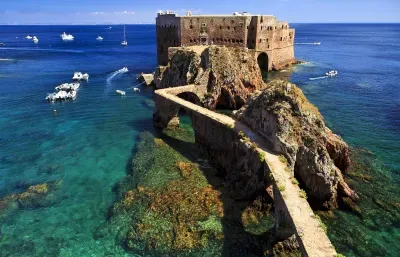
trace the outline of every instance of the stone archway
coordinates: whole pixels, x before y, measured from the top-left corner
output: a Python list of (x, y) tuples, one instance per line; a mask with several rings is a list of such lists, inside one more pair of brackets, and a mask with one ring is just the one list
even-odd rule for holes
[(197, 105), (201, 106), (201, 101), (198, 95), (192, 92), (188, 92), (190, 91), (186, 92), (183, 92), (177, 95), (178, 97), (190, 102)]
[(268, 72), (269, 70), (269, 58), (267, 53), (263, 52), (259, 54), (257, 60), (259, 67), (262, 72)]

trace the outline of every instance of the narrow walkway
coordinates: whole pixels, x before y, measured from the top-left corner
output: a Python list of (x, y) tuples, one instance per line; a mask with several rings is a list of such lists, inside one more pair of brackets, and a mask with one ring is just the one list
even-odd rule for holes
[[(291, 174), (285, 170), (287, 166), (281, 161), (278, 156), (272, 153), (267, 146), (265, 139), (256, 134), (246, 125), (228, 116), (217, 113), (184, 100), (174, 95), (174, 92), (182, 92), (183, 87), (177, 87), (158, 90), (154, 92), (176, 104), (182, 106), (185, 110), (199, 113), (211, 119), (232, 127), (237, 132), (242, 131), (254, 142), (258, 145), (257, 151), (265, 153), (265, 159), (268, 166), (272, 172), (276, 184), (286, 189), (279, 191), (274, 189), (274, 193), (280, 194), (288, 213), (294, 225), (303, 256), (322, 257), (335, 256), (337, 253), (312, 210), (306, 199), (300, 196), (300, 188), (296, 185), (292, 183)], [(184, 86), (186, 90), (191, 86)]]

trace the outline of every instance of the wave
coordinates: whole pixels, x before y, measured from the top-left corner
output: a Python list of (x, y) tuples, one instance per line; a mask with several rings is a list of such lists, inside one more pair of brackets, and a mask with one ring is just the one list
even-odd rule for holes
[(316, 80), (328, 78), (330, 76), (320, 76), (322, 77), (309, 78), (309, 80)]
[(108, 78), (107, 79), (107, 86), (110, 86), (113, 79), (117, 76), (121, 74), (127, 73), (129, 71), (126, 69), (122, 68), (122, 69), (112, 72)]
[(300, 45), (319, 45), (322, 43), (320, 42), (313, 42), (311, 43), (295, 43), (293, 44)]
[(11, 59), (7, 58), (1, 59), (0, 57), (0, 61), (15, 61), (15, 59)]
[(56, 52), (60, 52), (77, 53), (84, 53), (84, 51), (78, 50), (59, 49), (55, 49), (41, 48), (26, 48), (8, 47), (3, 47), (0, 49), (11, 50), (29, 51), (39, 51)]

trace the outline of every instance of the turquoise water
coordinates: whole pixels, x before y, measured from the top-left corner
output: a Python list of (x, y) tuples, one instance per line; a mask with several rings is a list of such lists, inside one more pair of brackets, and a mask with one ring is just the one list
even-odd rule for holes
[[(137, 95), (128, 89), (137, 83), (136, 76), (142, 72), (152, 71), (156, 65), (155, 26), (127, 26), (129, 47), (120, 47), (123, 26), (113, 26), (113, 30), (106, 30), (106, 26), (0, 26), (0, 41), (7, 45), (0, 49), (0, 161), (0, 197), (24, 192), (32, 185), (57, 181), (61, 185), (52, 192), (52, 200), (41, 206), (16, 210), (1, 220), (0, 235), (0, 256), (119, 256), (128, 255), (119, 242), (115, 242), (113, 236), (96, 237), (96, 231), (106, 224), (109, 209), (116, 199), (115, 186), (129, 171), (139, 132), (152, 130), (153, 90), (141, 87), (142, 91)], [(361, 193), (363, 217), (344, 211), (335, 211), (335, 219), (326, 219), (329, 235), (340, 252), (350, 256), (398, 256), (400, 235), (399, 208), (393, 203), (400, 202), (398, 191), (400, 175), (400, 86), (398, 82), (400, 63), (400, 25), (295, 24), (297, 43), (321, 41), (321, 45), (296, 45), (296, 57), (310, 63), (297, 66), (294, 70), (270, 75), (288, 78), (302, 88), (309, 100), (319, 108), (329, 126), (353, 147), (367, 149), (372, 155), (366, 154), (366, 171), (375, 178), (370, 182), (360, 181), (355, 177), (351, 183)], [(90, 73), (90, 83), (82, 84), (75, 101), (51, 104), (44, 100), (47, 93), (53, 92), (56, 85), (69, 81), (76, 70)], [(337, 78), (310, 81), (308, 78), (317, 77), (332, 69), (340, 71)], [(75, 42), (62, 43), (59, 36), (64, 31), (75, 36)], [(40, 41), (37, 46), (22, 38), (28, 34), (37, 35)], [(110, 78), (113, 72), (125, 66), (131, 71)], [(116, 89), (127, 90), (127, 96), (122, 98), (114, 93)], [(384, 209), (371, 199), (375, 196), (384, 203)], [(105, 38), (101, 44), (94, 39), (100, 34)]]

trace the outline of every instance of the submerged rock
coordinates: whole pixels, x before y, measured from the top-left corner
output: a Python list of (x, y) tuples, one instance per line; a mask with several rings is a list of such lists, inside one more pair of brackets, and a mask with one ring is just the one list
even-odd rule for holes
[(358, 200), (358, 196), (344, 181), (341, 171), (345, 171), (350, 163), (348, 146), (340, 137), (334, 134), (326, 127), (322, 116), (316, 107), (309, 102), (299, 88), (293, 84), (286, 81), (276, 80), (266, 85), (266, 89), (253, 95), (246, 105), (236, 112), (235, 116), (247, 124), (255, 131), (266, 139), (274, 151), (284, 155), (300, 184), (306, 191), (310, 201), (319, 206), (324, 206), (328, 208), (337, 208), (337, 197), (348, 197), (353, 201)]

